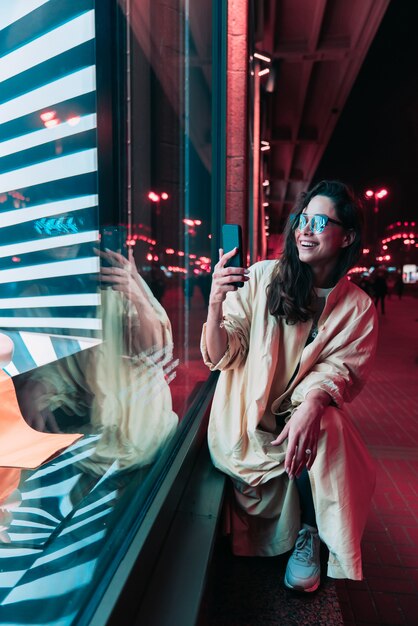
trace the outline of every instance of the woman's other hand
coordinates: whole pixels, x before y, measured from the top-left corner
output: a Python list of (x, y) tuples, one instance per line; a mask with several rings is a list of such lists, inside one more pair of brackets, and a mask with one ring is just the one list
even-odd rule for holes
[(280, 434), (271, 444), (277, 446), (281, 444), (288, 438), (288, 443), (285, 460), (285, 469), (291, 479), (299, 477), (304, 467), (310, 470), (316, 458), (319, 438), (321, 418), (326, 408), (330, 403), (332, 399), (325, 391), (320, 390), (316, 390), (308, 393), (304, 401), (295, 411), (290, 419), (285, 426)]

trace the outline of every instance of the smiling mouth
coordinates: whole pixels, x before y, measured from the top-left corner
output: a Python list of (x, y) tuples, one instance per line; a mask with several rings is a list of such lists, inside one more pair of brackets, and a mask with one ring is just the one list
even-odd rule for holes
[(306, 248), (312, 248), (317, 246), (319, 244), (313, 243), (315, 242), (300, 241), (299, 243), (301, 247)]

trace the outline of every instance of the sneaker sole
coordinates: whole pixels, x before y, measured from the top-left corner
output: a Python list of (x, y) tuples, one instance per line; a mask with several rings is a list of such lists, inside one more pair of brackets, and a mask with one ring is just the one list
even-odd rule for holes
[(317, 590), (320, 584), (320, 580), (319, 580), (310, 587), (308, 588), (299, 587), (291, 585), (287, 580), (286, 576), (284, 579), (284, 583), (286, 587), (294, 591), (302, 592), (305, 593), (309, 593), (313, 592)]

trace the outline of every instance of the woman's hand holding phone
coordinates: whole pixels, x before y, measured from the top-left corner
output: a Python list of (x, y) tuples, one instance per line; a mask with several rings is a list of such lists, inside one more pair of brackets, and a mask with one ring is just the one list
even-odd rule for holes
[(226, 267), (229, 260), (236, 255), (238, 249), (234, 248), (224, 254), (223, 248), (219, 250), (219, 261), (215, 266), (212, 278), (212, 283), (209, 301), (209, 306), (206, 330), (206, 342), (208, 353), (212, 363), (217, 363), (225, 352), (228, 340), (226, 331), (222, 324), (223, 318), (222, 304), (226, 297), (227, 293), (238, 289), (237, 283), (243, 283), (249, 280), (249, 270), (242, 267)]
[(249, 280), (249, 270), (242, 267), (226, 267), (228, 262), (237, 252), (237, 248), (235, 248), (225, 254), (222, 248), (219, 251), (219, 261), (215, 266), (212, 278), (212, 284), (209, 302), (209, 308), (213, 305), (220, 304), (224, 301), (228, 292), (238, 290), (236, 283), (242, 283)]

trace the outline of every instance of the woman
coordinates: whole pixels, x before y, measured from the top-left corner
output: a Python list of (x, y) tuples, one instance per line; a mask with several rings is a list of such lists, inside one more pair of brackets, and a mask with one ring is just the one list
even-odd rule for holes
[[(320, 583), (319, 547), (321, 539), (329, 549), (328, 575), (335, 578), (362, 579), (360, 543), (375, 482), (374, 466), (355, 428), (343, 410), (343, 404), (357, 395), (365, 381), (376, 346), (376, 312), (369, 296), (347, 279), (346, 274), (361, 252), (361, 211), (351, 191), (341, 182), (323, 181), (303, 195), (287, 226), (284, 252), (280, 261), (259, 261), (248, 270), (224, 267), (236, 250), (221, 254), (213, 275), (207, 321), (203, 329), (201, 349), (205, 362), (211, 370), (221, 370), (213, 402), (208, 435), (211, 454), (215, 465), (232, 478), (233, 494), (228, 509), (228, 530), (232, 535), (233, 553), (240, 555), (274, 556), (294, 548), (286, 569), (285, 582), (287, 587), (301, 591), (314, 591)], [(244, 286), (237, 290), (233, 281), (244, 281)]]

